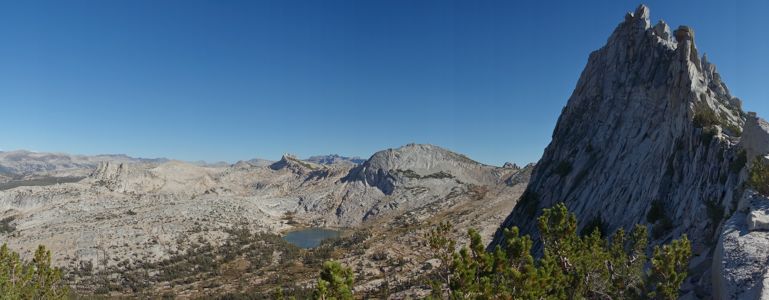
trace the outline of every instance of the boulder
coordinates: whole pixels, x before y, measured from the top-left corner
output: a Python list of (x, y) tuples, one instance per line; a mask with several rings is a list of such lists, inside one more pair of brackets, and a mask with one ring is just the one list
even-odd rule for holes
[(714, 299), (769, 299), (769, 273), (769, 238), (768, 225), (769, 199), (754, 192), (747, 190), (742, 201), (751, 204), (747, 211), (738, 211), (729, 219), (725, 223), (717, 246), (714, 253), (712, 272), (713, 293)]
[(765, 120), (757, 116), (755, 112), (749, 112), (747, 116), (743, 131), (742, 138), (740, 143), (741, 147), (745, 150), (748, 158), (748, 162), (751, 163), (755, 157), (769, 153), (769, 123)]
[(749, 231), (769, 231), (769, 215), (766, 211), (760, 210), (755, 210), (757, 211), (752, 211), (748, 214), (747, 219), (747, 225)]

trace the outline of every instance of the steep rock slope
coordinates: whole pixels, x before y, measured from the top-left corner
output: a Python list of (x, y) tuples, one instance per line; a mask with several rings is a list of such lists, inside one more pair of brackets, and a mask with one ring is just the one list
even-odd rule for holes
[[(769, 254), (766, 250), (769, 245), (769, 195), (762, 195), (757, 190), (761, 190), (765, 192), (767, 187), (760, 183), (747, 181), (746, 189), (737, 205), (736, 211), (724, 222), (718, 243), (715, 249), (712, 265), (713, 296), (717, 299), (769, 299)], [(749, 113), (744, 129), (744, 133), (739, 145), (744, 152), (748, 168), (742, 171), (742, 175), (748, 176), (748, 170), (754, 168), (758, 162), (765, 165), (769, 162), (769, 123), (757, 117), (756, 113)]]
[[(732, 210), (741, 194), (739, 189), (741, 164), (736, 146), (746, 116), (739, 99), (732, 97), (713, 65), (698, 54), (692, 29), (682, 25), (672, 33), (663, 21), (651, 26), (648, 7), (641, 6), (633, 13), (628, 13), (602, 48), (592, 53), (572, 95), (558, 120), (552, 139), (535, 169), (526, 192), (502, 226), (519, 226), (524, 233), (536, 234), (536, 218), (544, 207), (563, 201), (579, 218), (581, 227), (594, 220), (600, 220), (608, 232), (638, 223), (650, 223), (653, 241), (657, 242), (687, 234), (693, 241), (693, 250), (696, 256), (691, 267), (695, 270), (691, 283), (701, 286), (708, 283), (700, 275), (709, 265), (708, 255), (721, 221), (713, 211)], [(498, 233), (492, 245), (499, 243), (502, 237)]]

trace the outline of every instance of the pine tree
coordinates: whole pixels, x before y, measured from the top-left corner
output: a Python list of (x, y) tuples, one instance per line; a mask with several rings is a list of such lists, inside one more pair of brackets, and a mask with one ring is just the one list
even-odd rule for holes
[(0, 299), (64, 299), (68, 293), (68, 289), (61, 280), (61, 269), (51, 267), (51, 254), (43, 245), (39, 246), (35, 253), (34, 258), (31, 262), (22, 261), (17, 253), (9, 250), (5, 243), (0, 249)]
[[(644, 298), (675, 299), (678, 295), (678, 289), (687, 275), (686, 270), (691, 253), (690, 243), (685, 236), (669, 245), (655, 248), (649, 273), (644, 272), (648, 242), (647, 228), (638, 224), (627, 237), (624, 230), (619, 229), (609, 239), (602, 236), (601, 228), (595, 227), (593, 231), (581, 236), (577, 234), (577, 221), (575, 215), (569, 212), (564, 204), (560, 203), (551, 208), (544, 209), (538, 223), (544, 255), (536, 261), (531, 254), (533, 242), (528, 236), (520, 236), (518, 227), (504, 230), (505, 242), (488, 253), (478, 232), (472, 229), (468, 231), (469, 245), (451, 253), (452, 258), (448, 268), (448, 274), (440, 274), (446, 280), (444, 285), (433, 282), (433, 298), (470, 299), (636, 299)], [(426, 237), (437, 259), (445, 260), (455, 242), (448, 236), (451, 226), (445, 223), (432, 230)]]
[(660, 299), (678, 299), (679, 288), (687, 276), (688, 263), (691, 256), (691, 247), (688, 238), (684, 235), (681, 239), (673, 241), (670, 245), (665, 245), (661, 247), (657, 246), (654, 248), (649, 279), (652, 291), (649, 293), (650, 297)]
[(452, 283), (452, 272), (456, 242), (448, 236), (452, 231), (452, 226), (448, 221), (439, 224), (425, 235), (425, 239), (427, 244), (434, 256), (441, 263), (436, 273), (440, 281), (433, 281), (429, 283), (432, 287), (432, 296), (436, 298), (443, 298), (446, 289), (444, 287), (448, 288)]
[(352, 271), (350, 268), (342, 266), (339, 262), (333, 261), (327, 261), (323, 263), (323, 268), (318, 279), (316, 289), (313, 295), (313, 299), (326, 300), (344, 300), (353, 299), (352, 288), (354, 280), (354, 276)]

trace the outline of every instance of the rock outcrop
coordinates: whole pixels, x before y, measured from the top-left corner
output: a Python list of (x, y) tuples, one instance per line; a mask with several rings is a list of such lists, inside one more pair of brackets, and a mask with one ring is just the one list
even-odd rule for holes
[(391, 194), (398, 182), (416, 178), (455, 179), (461, 182), (475, 184), (495, 184), (500, 182), (501, 175), (504, 171), (499, 168), (478, 163), (465, 156), (436, 146), (423, 144), (410, 144), (396, 149), (390, 149), (378, 152), (362, 164), (352, 170), (344, 180), (348, 182), (353, 181), (359, 181), (371, 186), (379, 188), (384, 194)]
[[(609, 38), (606, 45), (591, 54), (574, 91), (559, 118), (550, 143), (535, 168), (526, 192), (502, 226), (519, 226), (522, 232), (537, 235), (536, 220), (542, 209), (563, 201), (578, 216), (581, 226), (599, 217), (608, 232), (621, 228), (628, 229), (636, 223), (649, 224), (653, 243), (662, 242), (686, 233), (693, 242), (692, 276), (684, 286), (690, 295), (707, 296), (709, 280), (703, 273), (711, 265), (708, 256), (722, 220), (717, 217), (733, 210), (741, 196), (742, 168), (737, 144), (747, 115), (740, 109), (741, 101), (732, 97), (713, 65), (698, 54), (693, 30), (683, 25), (670, 34), (668, 25), (661, 21), (651, 27), (648, 8), (642, 5), (633, 13), (628, 13)], [(653, 206), (661, 207), (662, 214), (650, 214)], [(492, 245), (499, 243), (503, 237), (498, 233)]]
[(715, 299), (769, 299), (769, 238), (766, 216), (769, 212), (769, 198), (759, 195), (751, 190), (747, 190), (743, 200), (750, 204), (745, 211), (738, 211), (724, 223), (722, 232), (714, 254), (712, 271), (713, 295)]
[(136, 164), (109, 162), (101, 162), (93, 173), (88, 177), (93, 184), (103, 186), (112, 191), (121, 193), (144, 194), (152, 193), (161, 194), (192, 195), (200, 194), (215, 187), (217, 184), (214, 178), (219, 171), (218, 168), (203, 167), (180, 161), (170, 161), (158, 165), (150, 164)]
[(292, 155), (284, 154), (280, 160), (274, 163), (269, 165), (269, 168), (273, 170), (279, 170), (286, 169), (290, 170), (295, 173), (300, 174), (306, 174), (313, 170), (323, 169), (325, 166), (317, 164), (304, 161), (301, 160)]
[(769, 151), (769, 122), (758, 117), (756, 113), (750, 112), (748, 115), (744, 128), (743, 137), (740, 142), (740, 146), (746, 151), (746, 155), (752, 164), (752, 160), (758, 156), (767, 155)]
[(520, 168), (517, 164), (509, 162), (505, 162), (503, 166), (503, 168), (507, 168), (518, 169)]
[[(715, 250), (712, 267), (712, 278), (714, 298), (719, 299), (769, 299), (769, 252), (765, 251), (769, 248), (769, 197), (759, 194), (752, 186), (748, 186), (737, 205), (736, 211), (724, 224)], [(744, 129), (743, 135), (739, 144), (748, 166), (752, 168), (755, 163), (766, 164), (769, 160), (766, 156), (769, 152), (769, 123), (757, 117), (755, 113), (749, 113)], [(747, 170), (743, 170), (742, 175), (747, 176)]]

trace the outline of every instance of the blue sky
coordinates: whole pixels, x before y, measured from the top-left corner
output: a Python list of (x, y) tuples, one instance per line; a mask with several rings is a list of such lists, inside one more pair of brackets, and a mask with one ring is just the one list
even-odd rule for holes
[[(601, 47), (626, 11), (632, 11), (639, 3), (634, 1), (407, 1), (117, 1), (0, 1), (0, 150), (23, 149), (89, 154), (120, 153), (144, 157), (167, 157), (186, 160), (233, 161), (257, 157), (277, 159), (284, 151), (302, 156), (332, 153), (367, 157), (376, 151), (412, 142), (438, 144), (488, 164), (537, 161), (591, 51)], [(654, 22), (662, 17), (674, 28), (683, 23), (694, 27), (698, 46), (717, 66), (734, 95), (744, 99), (745, 108), (769, 117), (769, 26), (768, 1), (648, 1)]]

